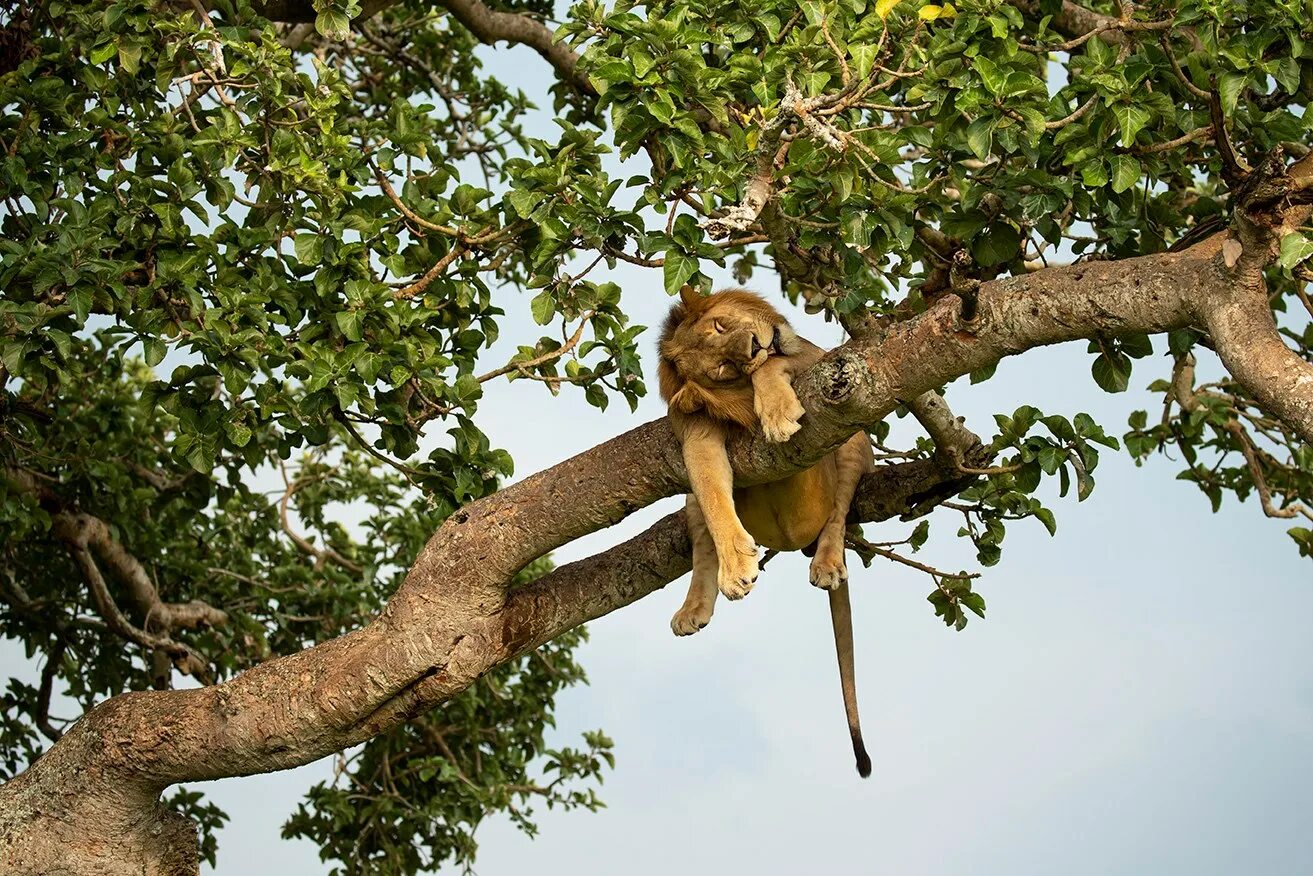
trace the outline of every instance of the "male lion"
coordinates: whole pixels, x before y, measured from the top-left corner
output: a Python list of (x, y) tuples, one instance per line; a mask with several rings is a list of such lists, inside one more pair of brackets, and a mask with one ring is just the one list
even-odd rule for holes
[(815, 548), (810, 570), (811, 583), (828, 591), (844, 704), (860, 776), (867, 777), (872, 767), (861, 737), (854, 678), (853, 639), (844, 550), (845, 522), (857, 482), (875, 466), (870, 442), (862, 431), (810, 468), (774, 482), (736, 489), (724, 442), (734, 430), (760, 427), (768, 441), (785, 442), (797, 431), (804, 412), (790, 384), (794, 376), (810, 368), (825, 352), (796, 334), (781, 315), (758, 295), (736, 288), (705, 296), (685, 285), (680, 302), (672, 307), (660, 340), (659, 385), (681, 444), (692, 491), (686, 500), (687, 521), (693, 545), (693, 578), (684, 604), (671, 620), (672, 631), (681, 636), (698, 632), (711, 620), (718, 591), (733, 601), (747, 595), (758, 575), (757, 543), (780, 552)]

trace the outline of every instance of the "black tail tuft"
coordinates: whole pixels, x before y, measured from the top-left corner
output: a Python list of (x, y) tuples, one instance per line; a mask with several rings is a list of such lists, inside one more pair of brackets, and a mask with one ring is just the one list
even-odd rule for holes
[(857, 770), (861, 778), (867, 778), (871, 775), (872, 769), (872, 764), (860, 735), (854, 735), (853, 740), (853, 747), (856, 760)]

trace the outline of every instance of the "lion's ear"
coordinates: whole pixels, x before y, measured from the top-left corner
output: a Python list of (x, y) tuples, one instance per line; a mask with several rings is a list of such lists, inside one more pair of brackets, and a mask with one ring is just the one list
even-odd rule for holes
[(705, 393), (700, 386), (692, 382), (687, 382), (669, 398), (669, 408), (684, 414), (691, 414), (706, 407), (708, 400)]
[(688, 284), (683, 284), (679, 291), (682, 304), (690, 314), (694, 314), (700, 311), (705, 307), (706, 299), (702, 296), (697, 288)]
[(662, 399), (669, 403), (681, 388), (681, 381), (674, 363), (672, 359), (663, 354), (659, 356), (658, 369), (658, 382), (660, 395)]

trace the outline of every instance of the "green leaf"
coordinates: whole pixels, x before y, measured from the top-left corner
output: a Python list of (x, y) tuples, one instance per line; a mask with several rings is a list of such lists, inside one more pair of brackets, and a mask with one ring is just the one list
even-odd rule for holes
[(1109, 178), (1106, 168), (1102, 159), (1095, 159), (1085, 163), (1081, 168), (1082, 182), (1087, 186), (1100, 188), (1107, 184)]
[(1113, 107), (1113, 113), (1121, 132), (1121, 146), (1128, 148), (1134, 144), (1136, 135), (1150, 122), (1151, 115), (1146, 109), (1132, 104), (1120, 104)]
[(1034, 512), (1034, 516), (1041, 521), (1051, 536), (1055, 536), (1057, 527), (1055, 517), (1051, 510), (1044, 508), (1039, 508)]
[(1313, 242), (1302, 233), (1297, 231), (1286, 234), (1281, 238), (1279, 248), (1279, 265), (1288, 270), (1298, 265), (1313, 255)]
[(1119, 154), (1113, 156), (1110, 160), (1112, 175), (1112, 188), (1115, 193), (1122, 193), (1133, 187), (1140, 178), (1141, 168), (1138, 160), (1128, 155)]
[(674, 295), (698, 271), (698, 260), (687, 256), (675, 250), (671, 250), (666, 253), (663, 269), (664, 287), (668, 295)]
[(362, 340), (361, 326), (364, 314), (358, 310), (346, 310), (335, 313), (335, 320), (344, 337), (353, 342)]
[(1119, 336), (1117, 340), (1119, 349), (1126, 355), (1132, 358), (1144, 358), (1153, 354), (1153, 347), (1151, 338), (1146, 333), (1136, 333)]
[(585, 399), (592, 405), (600, 409), (605, 410), (608, 403), (608, 399), (602, 387), (595, 383), (588, 386), (585, 392)]
[(996, 362), (982, 368), (971, 371), (969, 375), (970, 384), (978, 384), (989, 380), (996, 372), (998, 363)]
[(93, 48), (88, 58), (92, 64), (102, 64), (115, 56), (118, 51), (118, 44), (111, 42)]
[(167, 351), (167, 345), (162, 339), (155, 337), (148, 337), (143, 340), (144, 358), (147, 365), (153, 367), (159, 364), (164, 358)]
[(297, 259), (301, 264), (309, 266), (318, 266), (322, 260), (323, 238), (318, 234), (305, 233), (297, 235), (294, 239), (294, 249)]
[(552, 292), (546, 290), (533, 298), (531, 302), (531, 311), (535, 322), (539, 325), (548, 325), (552, 320), (555, 313), (555, 300)]
[(347, 15), (335, 9), (328, 9), (318, 15), (315, 22), (316, 30), (322, 35), (330, 40), (343, 41), (349, 36), (351, 20)]
[(1235, 112), (1239, 98), (1247, 83), (1248, 77), (1241, 73), (1229, 73), (1222, 76), (1218, 82), (1218, 92), (1223, 110), (1228, 116)]
[(994, 132), (997, 121), (991, 118), (981, 118), (973, 122), (968, 126), (966, 134), (967, 144), (977, 159), (983, 160), (989, 156), (992, 150)]
[(971, 248), (972, 255), (979, 264), (985, 267), (992, 267), (1008, 263), (1019, 255), (1020, 245), (1020, 235), (1016, 228), (1006, 222), (996, 222), (988, 227), (972, 241)]
[(249, 442), (252, 436), (252, 430), (240, 422), (231, 422), (225, 425), (225, 430), (232, 444), (237, 447), (245, 447)]
[(1001, 68), (984, 55), (980, 55), (972, 60), (972, 65), (979, 75), (986, 88), (995, 96), (1004, 96), (1007, 84), (1008, 72), (1006, 68)]
[(140, 61), (142, 50), (140, 45), (124, 43), (119, 45), (118, 56), (119, 63), (123, 71), (134, 76), (138, 71), (140, 66)]
[(1124, 392), (1128, 388), (1131, 369), (1130, 359), (1119, 353), (1097, 356), (1092, 365), (1092, 373), (1096, 384), (1109, 393), (1117, 393)]
[(852, 68), (854, 75), (860, 78), (866, 78), (874, 67), (878, 53), (876, 45), (864, 44), (849, 44), (848, 51), (853, 61)]

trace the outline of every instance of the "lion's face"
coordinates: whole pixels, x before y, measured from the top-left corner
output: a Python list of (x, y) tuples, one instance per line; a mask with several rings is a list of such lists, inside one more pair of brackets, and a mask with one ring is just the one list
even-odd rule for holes
[(794, 352), (798, 340), (783, 317), (761, 298), (744, 290), (727, 290), (705, 297), (686, 287), (681, 293), (681, 303), (673, 306), (660, 342), (660, 384), (662, 397), (676, 410), (684, 414), (702, 410), (712, 416), (750, 426), (755, 419), (752, 415), (750, 375), (773, 355), (788, 355)]
[(729, 302), (715, 302), (704, 313), (681, 322), (665, 345), (680, 376), (709, 387), (743, 383), (754, 370), (766, 361), (774, 346), (778, 346), (776, 323), (759, 313), (742, 311)]

